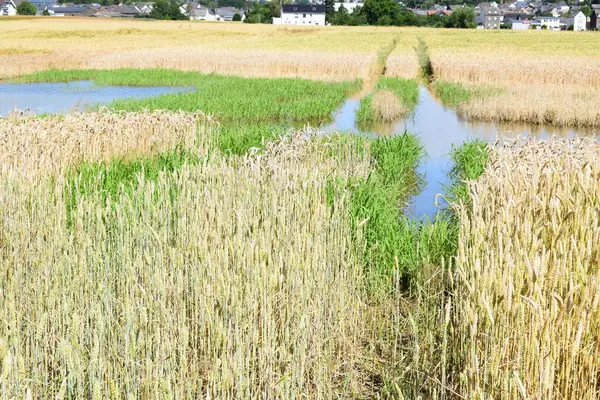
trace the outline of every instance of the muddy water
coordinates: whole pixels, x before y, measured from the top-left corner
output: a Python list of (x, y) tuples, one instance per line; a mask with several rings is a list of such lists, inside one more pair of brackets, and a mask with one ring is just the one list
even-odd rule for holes
[(332, 123), (323, 128), (326, 132), (335, 130), (372, 135), (402, 134), (407, 131), (416, 134), (424, 145), (427, 156), (420, 166), (419, 171), (423, 176), (426, 183), (422, 191), (412, 198), (407, 213), (416, 218), (434, 218), (439, 209), (445, 207), (442, 197), (438, 197), (439, 202), (436, 206), (436, 196), (444, 192), (444, 187), (450, 184), (448, 173), (451, 167), (450, 153), (453, 146), (458, 146), (468, 140), (477, 138), (488, 142), (495, 141), (499, 136), (506, 137), (526, 136), (544, 140), (554, 135), (568, 137), (579, 135), (592, 135), (593, 133), (589, 131), (532, 125), (526, 125), (483, 123), (471, 123), (460, 120), (454, 111), (445, 107), (433, 97), (425, 87), (420, 87), (419, 102), (412, 116), (395, 124), (375, 126), (367, 128), (356, 126), (356, 111), (359, 107), (359, 100), (349, 99), (336, 114)]
[(103, 103), (109, 103), (114, 100), (125, 98), (142, 98), (191, 90), (190, 88), (176, 87), (162, 87), (97, 86), (92, 81), (77, 81), (66, 83), (48, 83), (18, 84), (4, 83), (0, 84), (0, 116), (5, 116), (15, 108), (22, 110), (28, 108), (31, 112), (42, 113), (62, 113), (83, 110), (94, 104)]

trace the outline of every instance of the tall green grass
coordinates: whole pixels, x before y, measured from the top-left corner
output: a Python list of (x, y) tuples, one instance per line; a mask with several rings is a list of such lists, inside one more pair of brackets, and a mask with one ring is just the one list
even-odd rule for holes
[(501, 93), (501, 90), (496, 88), (485, 86), (466, 86), (462, 84), (446, 81), (435, 81), (431, 86), (436, 96), (445, 106), (452, 107), (456, 107), (475, 98), (483, 98)]
[(410, 195), (418, 191), (422, 179), (415, 171), (424, 153), (422, 145), (414, 135), (406, 134), (389, 138), (381, 138), (370, 142), (369, 150), (374, 166), (367, 178), (351, 186), (350, 210), (352, 219), (356, 229), (361, 231), (364, 242), (364, 265), (367, 282), (372, 293), (383, 294), (388, 293), (394, 289), (394, 280), (399, 276), (403, 278), (410, 277), (417, 263), (413, 249), (413, 223), (402, 214)]
[(275, 79), (253, 78), (246, 78), (161, 69), (119, 69), (115, 70), (75, 70), (69, 71), (53, 70), (26, 75), (20, 78), (20, 82), (64, 82), (76, 80), (91, 80), (100, 85), (163, 86), (189, 86), (195, 89), (189, 92), (169, 94), (141, 99), (123, 99), (112, 102), (107, 106), (118, 110), (135, 111), (143, 109), (153, 110), (157, 109), (178, 110), (193, 112), (199, 110), (212, 114), (221, 122), (242, 121), (254, 123), (261, 122), (288, 122), (295, 121), (310, 122), (315, 124), (329, 120), (332, 113), (341, 106), (345, 99), (360, 88), (361, 81), (350, 81), (338, 83), (330, 83), (300, 79), (279, 78)]
[(454, 203), (462, 202), (467, 204), (470, 200), (468, 181), (477, 179), (484, 171), (489, 159), (489, 150), (486, 143), (481, 140), (477, 139), (463, 143), (461, 146), (453, 147), (451, 154), (451, 158), (453, 162), (453, 166), (449, 174), (450, 177), (453, 181), (452, 185), (448, 190), (448, 196), (450, 201)]

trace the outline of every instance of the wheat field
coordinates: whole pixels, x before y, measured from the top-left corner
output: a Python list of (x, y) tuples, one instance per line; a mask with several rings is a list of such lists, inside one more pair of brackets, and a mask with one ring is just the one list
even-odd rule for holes
[(460, 234), (454, 302), (454, 335), (450, 342), (458, 372), (457, 389), (466, 398), (596, 399), (599, 395), (600, 325), (600, 274), (598, 252), (600, 233), (598, 184), (600, 175), (600, 149), (595, 141), (590, 139), (572, 139), (539, 143), (522, 141), (507, 142), (491, 151), (489, 164), (481, 178), (471, 184), (472, 205), (462, 207), (460, 214)]
[[(325, 138), (309, 130), (292, 132), (266, 145), (262, 152), (228, 157), (214, 150), (215, 122), (202, 115), (162, 112), (131, 114), (103, 112), (50, 118), (16, 115), (1, 121), (4, 145), (0, 150), (0, 273), (3, 278), (0, 307), (0, 389), (3, 397), (102, 398), (297, 398), (370, 397), (381, 384), (379, 376), (393, 375), (388, 369), (393, 357), (380, 362), (379, 351), (391, 349), (379, 341), (389, 333), (388, 316), (367, 304), (362, 263), (356, 249), (356, 235), (349, 214), (349, 193), (328, 202), (328, 183), (364, 179), (372, 167), (367, 149), (336, 134)], [(109, 197), (101, 190), (104, 171), (90, 183), (85, 173), (67, 166), (146, 155), (179, 144), (198, 160), (152, 178), (142, 170), (130, 190), (123, 187)], [(159, 129), (161, 141), (154, 143)], [(99, 190), (85, 190), (91, 184)]]

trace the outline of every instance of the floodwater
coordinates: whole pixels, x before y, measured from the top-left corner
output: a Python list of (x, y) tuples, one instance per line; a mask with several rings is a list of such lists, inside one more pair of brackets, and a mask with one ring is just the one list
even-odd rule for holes
[[(433, 97), (427, 88), (420, 87), (419, 102), (412, 116), (395, 124), (381, 125), (367, 129), (357, 126), (355, 115), (360, 103), (357, 99), (349, 99), (336, 114), (332, 123), (322, 129), (329, 132), (335, 130), (372, 135), (380, 135), (401, 134), (407, 131), (417, 135), (424, 146), (427, 156), (418, 169), (426, 181), (422, 191), (413, 197), (406, 213), (416, 218), (434, 218), (439, 208), (445, 207), (444, 199), (436, 195), (444, 193), (444, 187), (451, 184), (448, 174), (452, 166), (450, 155), (453, 146), (459, 146), (465, 141), (477, 138), (491, 143), (499, 137), (531, 137), (544, 140), (552, 136), (572, 137), (576, 135), (592, 135), (592, 133), (581, 130), (518, 124), (472, 123), (460, 120), (454, 110), (445, 107)], [(436, 196), (439, 200), (436, 206)]]
[(91, 106), (100, 103), (109, 103), (116, 99), (129, 98), (142, 98), (171, 93), (176, 93), (190, 90), (192, 88), (159, 86), (153, 87), (111, 86), (99, 86), (90, 81), (74, 81), (66, 83), (0, 83), (0, 116), (5, 116), (15, 108), (21, 110), (28, 109), (32, 112), (39, 113), (65, 113), (77, 111), (82, 111)]

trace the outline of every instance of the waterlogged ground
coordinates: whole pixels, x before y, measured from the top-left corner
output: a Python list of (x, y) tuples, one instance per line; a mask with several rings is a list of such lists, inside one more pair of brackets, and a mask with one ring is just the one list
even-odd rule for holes
[[(414, 196), (407, 210), (408, 214), (416, 218), (426, 217), (433, 218), (440, 207), (445, 206), (444, 198), (437, 195), (445, 192), (444, 187), (450, 185), (449, 171), (451, 167), (450, 153), (454, 146), (459, 146), (466, 141), (476, 139), (492, 142), (500, 135), (506, 137), (526, 136), (543, 140), (555, 135), (563, 137), (573, 137), (577, 135), (592, 136), (592, 132), (576, 129), (525, 125), (465, 122), (459, 119), (454, 110), (443, 106), (425, 86), (419, 88), (419, 100), (414, 112), (410, 116), (392, 124), (376, 124), (364, 126), (358, 123), (356, 116), (360, 105), (360, 100), (350, 97), (334, 115), (331, 123), (321, 125), (325, 132), (339, 131), (364, 134), (372, 136), (385, 135), (394, 135), (410, 132), (418, 136), (428, 156), (420, 165), (419, 172), (424, 178), (425, 184), (422, 190)], [(10, 83), (0, 84), (0, 115), (6, 115), (13, 109), (27, 109), (39, 113), (61, 113), (82, 110), (96, 104), (107, 104), (117, 100), (150, 98), (166, 94), (173, 94), (192, 91), (193, 87), (175, 86), (123, 86), (97, 85), (92, 81), (74, 81), (65, 83)]]
[(28, 109), (36, 113), (61, 113), (82, 110), (99, 103), (109, 103), (115, 100), (126, 98), (143, 98), (172, 93), (179, 93), (191, 90), (190, 88), (171, 86), (156, 86), (152, 87), (136, 86), (113, 86), (97, 85), (90, 81), (75, 81), (66, 83), (0, 83), (0, 116), (5, 116), (13, 109)]
[(541, 140), (547, 139), (554, 135), (562, 137), (591, 136), (593, 132), (580, 129), (521, 124), (473, 123), (460, 120), (454, 110), (443, 106), (425, 86), (419, 88), (419, 101), (413, 114), (409, 117), (392, 124), (376, 124), (369, 126), (361, 126), (356, 119), (356, 114), (361, 102), (355, 99), (349, 99), (334, 116), (334, 120), (323, 129), (328, 132), (336, 130), (371, 135), (394, 135), (409, 132), (417, 134), (427, 153), (426, 159), (420, 164), (419, 171), (425, 178), (425, 186), (413, 199), (407, 212), (416, 218), (424, 217), (434, 218), (439, 206), (444, 206), (444, 199), (436, 195), (444, 192), (444, 187), (450, 185), (451, 181), (449, 174), (451, 167), (450, 152), (454, 146), (459, 146), (466, 141), (478, 139), (491, 143), (501, 137), (529, 137)]

